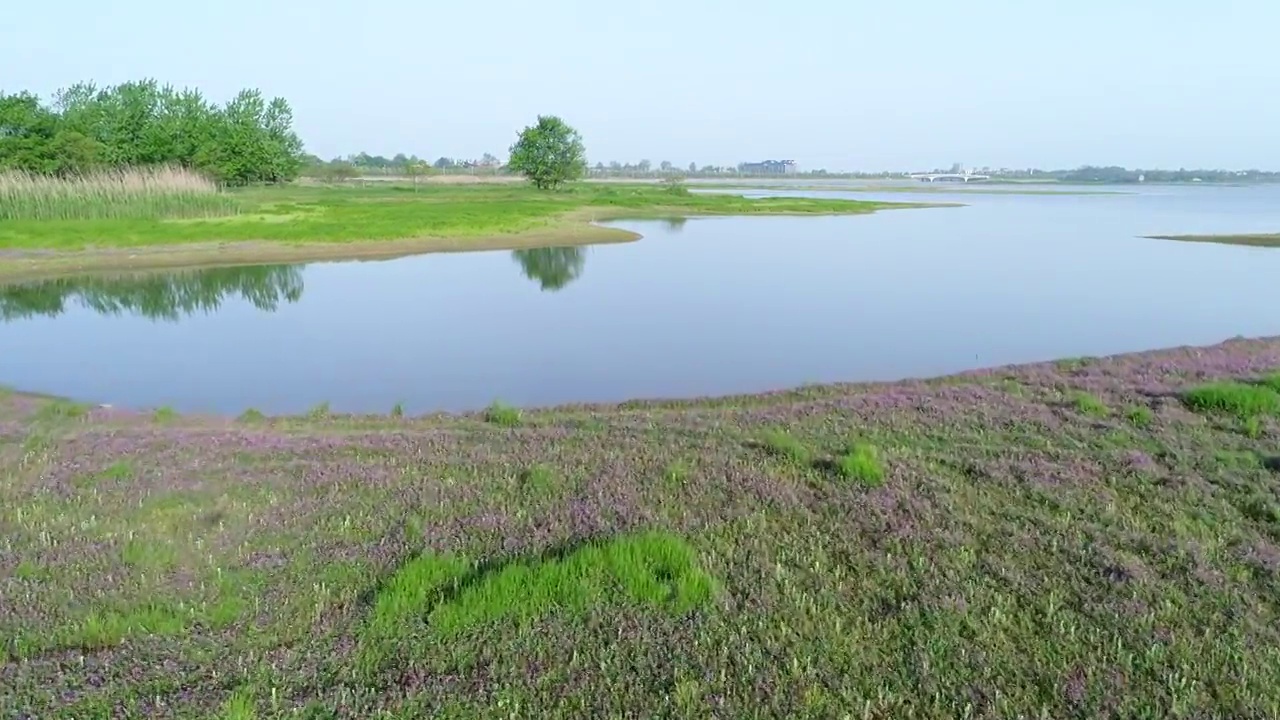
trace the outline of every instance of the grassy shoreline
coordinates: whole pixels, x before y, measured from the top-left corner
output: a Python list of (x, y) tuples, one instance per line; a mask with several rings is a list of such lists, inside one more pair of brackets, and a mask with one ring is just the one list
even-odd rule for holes
[(775, 182), (727, 182), (694, 182), (689, 185), (700, 190), (749, 191), (770, 190), (866, 193), (961, 194), (984, 195), (1089, 195), (1128, 195), (1134, 193), (1120, 190), (1097, 190), (1034, 188), (1019, 188), (1017, 184), (973, 184), (917, 183), (913, 185), (899, 184), (895, 185), (867, 183), (863, 184), (833, 185)]
[(508, 183), (413, 188), (392, 185), (364, 188), (331, 188), (300, 186), (249, 190), (230, 194), (242, 206), (237, 214), (218, 218), (7, 221), (0, 229), (0, 279), (94, 270), (390, 257), (426, 252), (477, 249), (508, 249), (635, 240), (636, 234), (595, 224), (610, 220), (726, 215), (797, 215), (864, 214), (886, 209), (927, 207), (919, 204), (797, 198), (746, 199), (740, 196), (685, 193), (651, 185), (579, 185), (562, 192), (546, 193)]
[(1280, 706), (1280, 452), (1280, 337), (977, 371), (928, 380), (816, 387), (743, 397), (426, 416), (338, 416), (321, 407), (305, 416), (221, 418), (99, 408), (0, 390), (0, 682), (18, 715), (93, 717), (125, 712), (152, 717), (483, 717), (498, 712), (557, 717), (608, 717), (620, 708), (663, 717), (957, 717), (1077, 717), (1246, 716)]
[(1280, 247), (1280, 233), (1257, 233), (1253, 234), (1199, 234), (1177, 235), (1158, 235), (1144, 236), (1150, 239), (1169, 240), (1185, 242), (1210, 243), (1257, 247)]

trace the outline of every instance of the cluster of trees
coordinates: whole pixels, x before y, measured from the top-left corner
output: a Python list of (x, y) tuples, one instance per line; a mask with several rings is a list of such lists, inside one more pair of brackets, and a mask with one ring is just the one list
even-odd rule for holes
[(504, 170), (502, 162), (494, 155), (486, 153), (478, 160), (459, 160), (443, 156), (431, 161), (420, 158), (416, 155), (399, 153), (390, 158), (361, 152), (356, 154), (333, 158), (327, 161), (315, 155), (304, 155), (301, 174), (330, 182), (343, 181), (357, 177), (375, 175), (403, 176), (415, 178), (425, 175), (454, 172), (477, 174), (498, 174)]
[[(728, 166), (709, 164), (700, 166), (695, 162), (691, 162), (686, 166), (673, 163), (669, 161), (661, 161), (655, 166), (650, 160), (644, 159), (637, 163), (613, 161), (608, 163), (598, 162), (590, 169), (590, 175), (597, 177), (618, 177), (622, 178), (645, 177), (663, 177), (673, 175), (692, 177), (712, 178), (727, 175), (750, 174), (744, 170), (745, 162), (734, 166)], [(801, 174), (823, 176), (830, 175), (826, 170), (816, 170)]]
[(302, 167), (303, 145), (293, 128), (292, 109), (283, 98), (266, 99), (258, 89), (245, 89), (221, 106), (209, 101), (197, 90), (161, 86), (152, 79), (99, 88), (84, 82), (58, 92), (48, 105), (32, 93), (0, 94), (0, 170), (19, 170), (42, 174), (67, 175), (107, 168), (170, 164), (198, 170), (225, 184), (287, 181), (296, 177)]

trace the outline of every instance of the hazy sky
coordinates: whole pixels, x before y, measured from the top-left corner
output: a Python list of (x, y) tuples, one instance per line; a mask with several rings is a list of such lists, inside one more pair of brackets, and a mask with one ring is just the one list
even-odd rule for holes
[(540, 113), (558, 113), (583, 133), (591, 161), (640, 160), (729, 164), (752, 159), (794, 159), (806, 169), (904, 169), (951, 165), (1069, 167), (1086, 164), (1280, 169), (1280, 60), (1275, 48), (1280, 3), (1275, 0), (662, 0), (614, 3), (591, 0), (454, 0), (224, 0), (196, 3), (150, 0), (7, 2), (0, 18), (0, 90), (48, 93), (82, 79), (108, 84), (147, 77), (180, 86), (196, 86), (220, 102), (247, 85), (290, 100), (299, 132), (310, 151), (326, 157), (361, 151), (470, 158), (489, 152), (504, 156), (517, 131)]

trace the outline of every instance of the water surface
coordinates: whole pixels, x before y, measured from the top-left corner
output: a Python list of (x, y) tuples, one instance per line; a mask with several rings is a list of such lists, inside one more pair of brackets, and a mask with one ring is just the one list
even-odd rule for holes
[[(1141, 187), (1131, 194), (1095, 195), (885, 194), (884, 200), (961, 201), (967, 207), (890, 211), (868, 216), (719, 218), (619, 223), (646, 236), (638, 243), (511, 252), (448, 253), (384, 261), (236, 268), (103, 278), (77, 278), (0, 288), (0, 382), (19, 388), (120, 405), (238, 413), (252, 406), (266, 412), (298, 412), (325, 401), (336, 410), (384, 412), (400, 401), (411, 411), (477, 409), (496, 399), (528, 405), (754, 392), (814, 382), (881, 380), (933, 375), (989, 365), (1217, 342), (1232, 336), (1280, 335), (1280, 250), (1143, 240), (1145, 234), (1273, 232), (1280, 228), (1280, 187)], [(878, 196), (811, 190), (797, 194), (865, 198)]]

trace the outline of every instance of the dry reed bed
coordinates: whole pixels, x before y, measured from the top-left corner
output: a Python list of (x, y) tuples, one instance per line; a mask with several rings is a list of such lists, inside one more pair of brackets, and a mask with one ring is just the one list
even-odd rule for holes
[(240, 205), (207, 176), (175, 165), (150, 167), (114, 169), (63, 177), (20, 172), (0, 172), (0, 220), (77, 220), (194, 218), (223, 216), (237, 213)]

